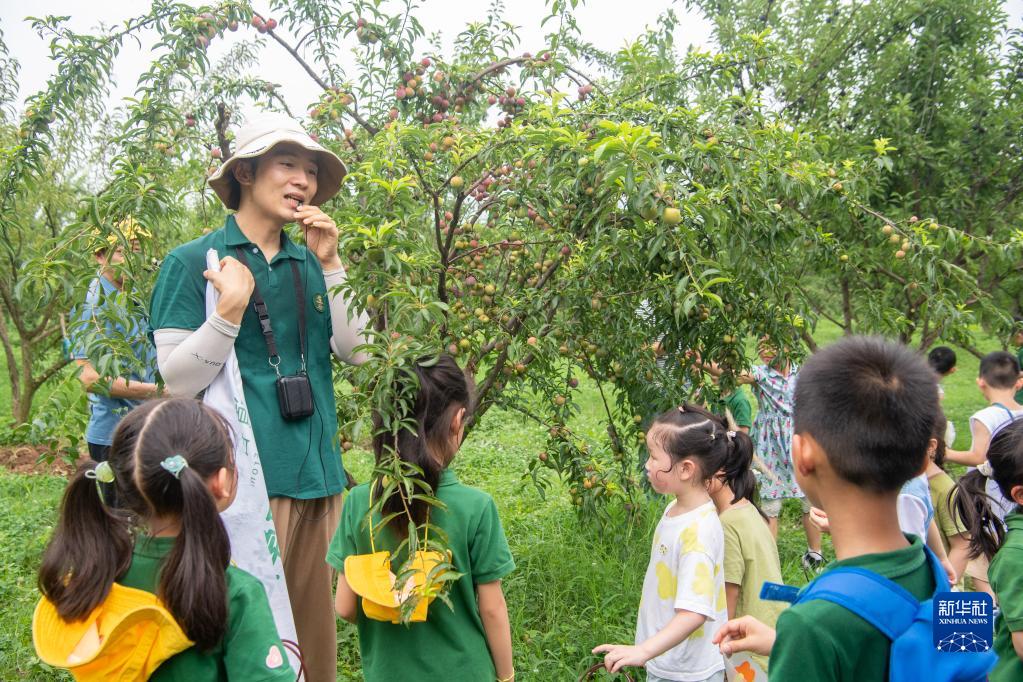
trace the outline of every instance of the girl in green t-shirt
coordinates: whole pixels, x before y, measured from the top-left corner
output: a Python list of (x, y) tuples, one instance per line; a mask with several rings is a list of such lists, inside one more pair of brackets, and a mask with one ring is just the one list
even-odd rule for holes
[[(982, 554), (990, 560), (989, 579), (1000, 611), (995, 621), (994, 648), (999, 660), (989, 677), (992, 682), (1009, 682), (1023, 679), (1023, 509), (1023, 419), (1009, 422), (993, 433), (987, 453), (987, 461), (964, 475), (958, 482), (951, 498), (952, 511), (970, 533), (970, 554), (973, 559)], [(1004, 498), (1015, 504), (1004, 520), (1004, 527), (998, 520), (997, 503), (989, 497), (986, 489), (988, 479), (994, 480)]]
[[(295, 680), (260, 581), (229, 564), (231, 557), (229, 539), (219, 515), (234, 499), (237, 483), (229, 426), (218, 413), (192, 398), (148, 401), (127, 414), (115, 430), (107, 463), (85, 462), (68, 486), (63, 497), (58, 525), (43, 555), (38, 581), (43, 597), (33, 629), (49, 628), (50, 638), (36, 637), (37, 646), (48, 639), (75, 638), (56, 647), (71, 653), (56, 664), (70, 669), (83, 664), (107, 667), (89, 679), (101, 679), (137, 665), (141, 679), (199, 681), (224, 679)], [(148, 643), (135, 627), (107, 632), (103, 621), (138, 614), (141, 607), (157, 636)], [(115, 483), (120, 509), (107, 508), (99, 493), (98, 483)], [(136, 648), (126, 661), (125, 649)], [(55, 613), (54, 618), (39, 617), (43, 613)], [(76, 627), (81, 620), (94, 625)]]
[[(462, 442), (466, 418), (472, 406), (472, 394), (464, 373), (451, 356), (446, 354), (416, 364), (401, 396), (407, 396), (401, 424), (407, 424), (396, 435), (385, 431), (373, 439), (377, 462), (384, 467), (398, 455), (406, 473), (419, 479), (414, 497), (406, 497), (399, 486), (386, 487), (380, 477), (351, 490), (344, 501), (340, 523), (328, 550), (327, 562), (339, 570), (335, 607), (338, 615), (358, 626), (363, 678), (368, 681), (455, 679), (508, 682), (514, 679), (510, 623), (500, 580), (515, 567), (491, 496), (461, 483), (449, 467)], [(354, 574), (358, 560), (345, 561), (384, 550), (401, 555), (391, 560), (392, 573), (398, 573), (409, 548), (408, 530), (413, 523), (418, 530), (425, 526), (431, 539), (441, 530), (453, 569), (463, 575), (451, 583), (444, 601), (437, 599), (428, 605), (425, 620), (404, 625), (382, 617), (381, 611), (354, 592), (362, 576)], [(426, 493), (442, 504), (433, 505), (421, 498)], [(353, 571), (350, 583), (345, 566)]]

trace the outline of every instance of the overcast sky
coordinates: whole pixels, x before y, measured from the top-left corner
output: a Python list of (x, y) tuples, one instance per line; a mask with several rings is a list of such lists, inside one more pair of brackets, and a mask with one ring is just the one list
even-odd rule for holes
[[(110, 26), (145, 12), (150, 4), (147, 0), (104, 0), (88, 3), (78, 0), (0, 0), (0, 29), (11, 52), (22, 64), (19, 80), (21, 99), (41, 89), (53, 71), (55, 65), (49, 58), (48, 41), (40, 38), (25, 20), (25, 16), (70, 15), (69, 28), (78, 31), (95, 30), (101, 23)], [(615, 50), (638, 35), (668, 8), (674, 8), (681, 21), (676, 34), (676, 47), (681, 52), (691, 45), (711, 48), (710, 25), (700, 14), (687, 11), (683, 2), (670, 0), (589, 0), (573, 13), (584, 37), (603, 50)], [(292, 111), (299, 112), (320, 94), (314, 83), (276, 43), (268, 41), (262, 52), (261, 76), (280, 85)], [(417, 15), (428, 35), (439, 31), (449, 47), (455, 35), (469, 22), (484, 19), (491, 0), (420, 0)], [(116, 63), (114, 75), (115, 83), (110, 98), (112, 105), (133, 94), (138, 76), (149, 65), (154, 33), (143, 34), (143, 46), (127, 41)], [(521, 50), (537, 52), (543, 43), (540, 21), (547, 12), (544, 0), (508, 0), (504, 18), (520, 28)], [(255, 30), (247, 28), (214, 41), (208, 52), (214, 63), (234, 41), (252, 39)], [(1011, 27), (1023, 26), (1023, 0), (1008, 0), (1004, 4)], [(256, 1), (256, 7), (266, 7), (266, 3)]]
[[(86, 4), (80, 0), (34, 0), (30, 3), (13, 0), (0, 0), (0, 29), (11, 52), (21, 62), (20, 91), (22, 99), (44, 87), (54, 68), (46, 43), (32, 29), (24, 16), (70, 15), (69, 27), (76, 31), (90, 31), (102, 23), (109, 26), (145, 12), (150, 4), (144, 0), (106, 0)], [(627, 3), (616, 0), (591, 0), (574, 13), (584, 37), (601, 49), (614, 50), (638, 35), (669, 7), (673, 7), (682, 21), (675, 38), (680, 51), (690, 44), (710, 47), (710, 24), (697, 14), (688, 12), (683, 4), (665, 0), (637, 0)], [(282, 85), (284, 95), (293, 111), (300, 112), (318, 95), (318, 88), (279, 45), (270, 40), (263, 50), (261, 76)], [(469, 22), (483, 19), (487, 14), (490, 1), (466, 2), (462, 0), (421, 0), (417, 16), (428, 34), (440, 31), (449, 47), (455, 35)], [(547, 13), (544, 0), (515, 0), (507, 3), (503, 18), (520, 27), (521, 51), (536, 51), (543, 45), (540, 21)], [(112, 102), (132, 95), (139, 75), (151, 60), (148, 56), (153, 40), (151, 33), (142, 48), (128, 41), (117, 61), (114, 74), (116, 85), (111, 94)], [(257, 34), (251, 29), (242, 29), (212, 43), (208, 54), (214, 63), (233, 41), (251, 39)], [(255, 2), (257, 8), (266, 4)]]

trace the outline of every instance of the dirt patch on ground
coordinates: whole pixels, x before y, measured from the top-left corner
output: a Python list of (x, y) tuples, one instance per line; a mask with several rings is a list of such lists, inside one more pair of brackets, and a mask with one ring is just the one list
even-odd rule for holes
[(0, 466), (9, 471), (21, 474), (46, 474), (67, 476), (74, 472), (74, 467), (62, 458), (58, 457), (51, 462), (40, 458), (49, 452), (45, 447), (32, 445), (17, 445), (13, 446), (0, 447)]

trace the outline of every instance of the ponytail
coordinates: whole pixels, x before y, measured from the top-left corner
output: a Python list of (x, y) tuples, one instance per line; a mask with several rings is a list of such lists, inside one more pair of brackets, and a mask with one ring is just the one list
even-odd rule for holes
[[(452, 423), (459, 410), (471, 411), (472, 395), (468, 380), (454, 359), (446, 353), (434, 358), (423, 358), (412, 367), (416, 384), (413, 401), (393, 423), (398, 425), (396, 434), (382, 427), (383, 421), (379, 414), (374, 415), (374, 448), (377, 464), (386, 466), (386, 459), (397, 455), (404, 475), (418, 482), (408, 489), (393, 483), (387, 488), (381, 479), (374, 484), (374, 497), (382, 498), (382, 513), (388, 527), (400, 538), (407, 538), (409, 520), (420, 526), (427, 521), (430, 503), (422, 498), (423, 494), (435, 494), (441, 474), (453, 457), (458, 444), (452, 449), (451, 436)], [(408, 386), (397, 386), (399, 390), (412, 388)]]
[(38, 586), (41, 593), (54, 604), (60, 617), (66, 621), (82, 620), (104, 601), (116, 579), (123, 575), (130, 565), (132, 553), (131, 533), (125, 516), (107, 507), (103, 501), (96, 480), (86, 475), (95, 470), (96, 462), (86, 461), (79, 468), (64, 492), (60, 508), (58, 525), (44, 552), (38, 575)]
[(234, 470), (233, 451), (228, 426), (220, 415), (197, 400), (180, 398), (149, 401), (123, 419), (113, 440), (120, 445), (116, 470), (120, 484), (131, 493), (124, 496), (140, 519), (159, 517), (175, 518), (179, 524), (179, 532), (161, 568), (157, 594), (199, 650), (208, 651), (220, 642), (227, 630), (228, 610), (226, 571), (230, 562), (230, 541), (206, 481), (224, 469)]
[[(181, 493), (180, 531), (161, 571), (158, 594), (192, 641), (202, 650), (208, 651), (218, 644), (226, 632), (228, 615), (226, 570), (230, 562), (230, 543), (213, 498), (199, 474), (187, 467), (179, 473), (179, 481), (167, 481), (167, 486), (180, 485)], [(173, 477), (168, 471), (166, 478)]]
[(748, 434), (740, 430), (736, 430), (728, 439), (728, 450), (727, 459), (723, 468), (726, 484), (733, 490), (734, 498), (731, 502), (732, 505), (742, 499), (746, 499), (753, 503), (757, 490), (756, 479), (752, 469), (753, 454), (754, 450), (752, 440)]
[(972, 560), (982, 554), (989, 559), (993, 557), (1003, 542), (1005, 530), (993, 507), (992, 501), (986, 493), (986, 477), (978, 470), (971, 470), (961, 477), (950, 494), (948, 503), (954, 515), (966, 529), (970, 537), (969, 544), (969, 556)]
[(975, 470), (970, 471), (960, 479), (952, 493), (950, 504), (956, 516), (966, 528), (970, 535), (970, 555), (973, 559), (983, 553), (989, 560), (1000, 548), (1006, 532), (998, 513), (1001, 507), (987, 495), (986, 488), (988, 478), (994, 481), (1005, 498), (1011, 501), (1013, 488), (1023, 484), (1023, 420), (1014, 420), (994, 430), (986, 455), (988, 460)]

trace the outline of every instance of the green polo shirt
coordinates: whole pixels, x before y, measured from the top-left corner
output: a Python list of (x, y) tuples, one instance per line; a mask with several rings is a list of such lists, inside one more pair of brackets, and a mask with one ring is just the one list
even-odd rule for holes
[[(1016, 357), (1022, 368), (1023, 366), (1023, 345), (1017, 349)], [(1014, 399), (1017, 403), (1023, 404), (1023, 388), (1016, 392)]]
[[(496, 677), (476, 599), (476, 585), (500, 580), (515, 568), (493, 499), (486, 493), (459, 483), (453, 471), (445, 470), (441, 475), (435, 495), (447, 508), (433, 508), (431, 522), (446, 533), (454, 567), (462, 576), (453, 584), (449, 593), (451, 608), (439, 598), (430, 604), (426, 621), (405, 626), (366, 618), (360, 606), (357, 622), (364, 679), (368, 682), (392, 682), (398, 680), (448, 680), (460, 682), (492, 682)], [(343, 573), (345, 557), (371, 553), (368, 527), (364, 522), (369, 506), (369, 483), (354, 487), (345, 498), (340, 524), (328, 549), (327, 562)], [(388, 529), (379, 527), (379, 515), (374, 515), (378, 549), (393, 549), (397, 543)]]
[(1016, 511), (1007, 516), (1005, 520), (1008, 531), (1001, 548), (991, 561), (988, 574), (991, 586), (996, 595), (1000, 611), (995, 624), (994, 649), (998, 656), (998, 663), (990, 675), (991, 682), (1017, 682), (1023, 679), (1023, 663), (1013, 646), (1011, 634), (1023, 631), (1023, 516), (1018, 507)]
[[(816, 682), (844, 681), (857, 682), (887, 679), (891, 644), (885, 635), (859, 616), (839, 605), (818, 599), (791, 606), (783, 611), (778, 618), (776, 641), (771, 652), (769, 676), (771, 680), (812, 680)], [(857, 567), (873, 571), (894, 581), (922, 601), (932, 597), (936, 584), (921, 541), (916, 535), (906, 535), (912, 546), (890, 552), (863, 555), (831, 563), (826, 570), (842, 567)]]
[[(293, 682), (295, 677), (287, 661), (287, 653), (278, 635), (264, 588), (256, 578), (236, 567), (229, 567), (226, 572), (228, 596), (228, 624), (225, 636), (217, 646), (205, 653), (193, 647), (173, 656), (162, 664), (149, 679), (156, 682), (212, 682), (218, 680), (245, 680), (249, 682)], [(118, 582), (127, 587), (157, 593), (160, 571), (166, 557), (173, 548), (176, 538), (138, 536), (128, 572)]]
[(224, 227), (174, 249), (163, 262), (152, 297), (150, 316), (152, 330), (171, 328), (196, 330), (205, 322), (206, 251), (213, 247), (221, 257), (230, 256), (237, 258), (236, 247), (243, 248), (256, 284), (268, 308), (280, 358), (280, 372), (285, 375), (297, 373), (301, 368), (297, 307), (290, 262), (296, 261), (303, 285), (306, 315), (307, 365), (316, 410), (310, 418), (286, 421), (280, 414), (276, 390), (277, 375), (268, 362), (268, 349), (252, 304), (246, 308), (235, 346), (247, 405), (269, 496), (308, 499), (335, 495), (343, 490), (343, 472), (340, 448), (336, 437), (338, 426), (333, 385), (330, 342), (332, 328), (325, 281), (320, 263), (305, 247), (294, 244), (282, 231), (280, 251), (268, 265), (260, 249), (247, 240), (231, 214)]

